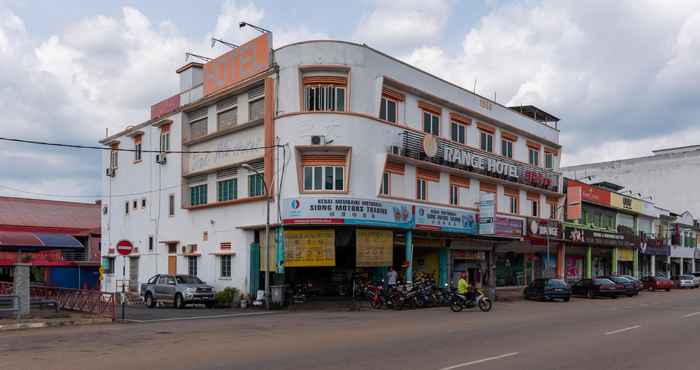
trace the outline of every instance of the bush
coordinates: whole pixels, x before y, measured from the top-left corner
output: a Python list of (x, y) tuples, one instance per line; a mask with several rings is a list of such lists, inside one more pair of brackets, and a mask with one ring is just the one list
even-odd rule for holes
[(230, 307), (234, 301), (239, 297), (240, 293), (238, 289), (232, 287), (228, 287), (221, 291), (216, 293), (215, 298), (217, 305), (225, 307)]

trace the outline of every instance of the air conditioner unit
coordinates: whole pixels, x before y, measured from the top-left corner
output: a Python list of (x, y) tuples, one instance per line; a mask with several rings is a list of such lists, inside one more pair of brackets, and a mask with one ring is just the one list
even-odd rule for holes
[(197, 245), (191, 244), (184, 247), (182, 248), (185, 249), (185, 254), (193, 254), (197, 252)]
[(166, 164), (166, 155), (162, 153), (160, 154), (156, 154), (156, 163), (161, 164)]
[(326, 143), (326, 137), (322, 135), (315, 135), (311, 136), (311, 144), (314, 145), (325, 145)]
[(186, 254), (188, 253), (188, 249), (187, 246), (183, 245), (181, 248), (182, 254)]
[(106, 171), (106, 176), (113, 177), (116, 175), (116, 169), (114, 168), (107, 168)]

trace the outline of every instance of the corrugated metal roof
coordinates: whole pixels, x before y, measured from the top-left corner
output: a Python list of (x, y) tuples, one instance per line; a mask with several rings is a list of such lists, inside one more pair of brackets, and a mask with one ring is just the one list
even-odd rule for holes
[(99, 229), (101, 225), (100, 216), (101, 205), (97, 204), (22, 198), (8, 197), (0, 197), (0, 226), (18, 226), (64, 228), (87, 229)]

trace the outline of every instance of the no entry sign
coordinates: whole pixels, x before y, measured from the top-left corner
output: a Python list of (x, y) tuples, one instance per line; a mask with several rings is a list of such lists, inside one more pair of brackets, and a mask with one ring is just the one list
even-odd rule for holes
[(127, 240), (122, 240), (117, 243), (117, 244), (116, 248), (119, 254), (122, 255), (128, 255), (132, 252), (133, 248), (133, 247), (132, 243)]

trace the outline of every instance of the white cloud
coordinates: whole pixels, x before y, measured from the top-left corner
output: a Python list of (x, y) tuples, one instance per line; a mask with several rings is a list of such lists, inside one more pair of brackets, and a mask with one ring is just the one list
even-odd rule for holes
[(465, 35), (461, 51), (452, 52), (435, 46), (419, 48), (404, 56), (404, 60), (470, 89), (477, 79), (477, 93), (490, 97), (497, 93), (499, 102), (511, 105), (534, 104), (562, 118), (561, 127), (565, 164), (586, 160), (605, 160), (648, 153), (650, 147), (683, 145), (700, 138), (688, 132), (700, 111), (696, 103), (700, 97), (700, 63), (700, 3), (691, 1), (667, 3), (652, 0), (646, 1), (590, 2), (545, 0), (536, 4), (510, 3), (496, 6), (472, 29)]
[(391, 50), (396, 50), (405, 47), (423, 46), (437, 41), (441, 36), (448, 19), (450, 4), (450, 0), (406, 0), (402, 1), (390, 0), (376, 0), (373, 11), (361, 19), (357, 27), (353, 38), (359, 42), (365, 42), (375, 47)]

